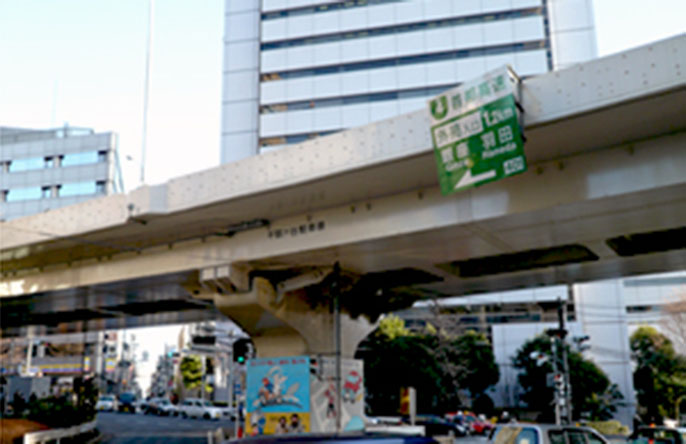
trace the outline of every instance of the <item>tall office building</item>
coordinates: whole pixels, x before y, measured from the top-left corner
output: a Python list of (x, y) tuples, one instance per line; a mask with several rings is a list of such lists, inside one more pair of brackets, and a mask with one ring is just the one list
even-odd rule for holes
[(7, 220), (69, 205), (99, 196), (122, 191), (121, 175), (117, 167), (116, 138), (115, 133), (95, 133), (90, 129), (65, 126), (61, 128), (42, 130), (20, 128), (0, 127), (0, 220)]
[(424, 107), (427, 98), (464, 81), (507, 63), (521, 76), (530, 76), (591, 59), (596, 55), (595, 32), (590, 0), (226, 0), (222, 141), (222, 162), (228, 162)]

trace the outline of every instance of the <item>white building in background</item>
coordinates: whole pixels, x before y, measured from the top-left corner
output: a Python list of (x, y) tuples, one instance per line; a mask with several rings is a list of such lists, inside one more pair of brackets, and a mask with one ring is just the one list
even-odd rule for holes
[(118, 168), (117, 139), (114, 133), (96, 133), (91, 129), (71, 127), (66, 126), (62, 128), (42, 130), (8, 127), (0, 127), (0, 220), (7, 220), (50, 210), (77, 203), (100, 196), (122, 191), (121, 175)]
[[(574, 285), (574, 300), (568, 303), (570, 321), (567, 325), (570, 337), (588, 335), (590, 349), (584, 352), (585, 356), (595, 362), (619, 388), (627, 405), (618, 410), (616, 417), (625, 424), (631, 425), (636, 406), (629, 341), (631, 334), (638, 328), (645, 325), (654, 327), (672, 339), (678, 352), (686, 353), (685, 349), (679, 347), (679, 341), (664, 325), (670, 315), (663, 309), (664, 305), (686, 299), (686, 272), (681, 272), (593, 282)], [(550, 328), (557, 328), (552, 307), (558, 300), (567, 301), (568, 291), (566, 286), (554, 286), (445, 299), (441, 301), (441, 306), (452, 309), (459, 314), (453, 315), (463, 329), (473, 329), (489, 334), (492, 341), (495, 358), (500, 370), (500, 380), (489, 394), (497, 406), (515, 406), (519, 404), (520, 388), (517, 381), (518, 373), (511, 363), (518, 349), (528, 340)], [(431, 316), (410, 310), (398, 314), (411, 323), (423, 318), (432, 321)], [(415, 309), (428, 306), (426, 302), (415, 304)]]
[(427, 98), (496, 67), (509, 63), (520, 76), (535, 75), (594, 58), (597, 54), (591, 0), (226, 0), (224, 69), (223, 78), (222, 162), (229, 162), (323, 135), (416, 110), (424, 106)]

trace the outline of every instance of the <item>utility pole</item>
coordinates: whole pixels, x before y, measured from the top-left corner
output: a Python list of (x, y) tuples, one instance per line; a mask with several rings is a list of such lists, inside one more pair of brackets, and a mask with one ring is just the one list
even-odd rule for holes
[[(553, 340), (558, 342), (557, 346), (561, 355), (562, 379), (561, 388), (556, 387), (556, 396), (564, 407), (564, 419), (567, 424), (572, 424), (572, 418), (571, 388), (566, 338), (567, 332), (565, 328), (565, 324), (567, 315), (567, 305), (565, 300), (558, 300), (558, 330)], [(557, 353), (554, 354), (554, 361), (556, 361), (560, 355)], [(568, 293), (571, 297), (571, 284), (568, 287)]]
[(32, 368), (32, 360), (34, 340), (34, 326), (28, 326), (27, 339), (28, 340), (27, 349), (26, 360), (24, 374), (32, 377), (31, 366)]
[[(556, 422), (557, 426), (564, 422), (571, 425), (572, 420), (571, 385), (566, 340), (567, 332), (566, 328), (567, 306), (567, 301), (558, 299), (557, 316), (558, 314), (558, 328), (549, 330), (547, 332), (551, 339), (552, 364), (553, 372), (552, 385), (554, 389), (554, 397)], [(568, 291), (571, 291), (571, 285)]]
[(560, 399), (560, 391), (557, 379), (559, 374), (558, 364), (557, 341), (557, 337), (553, 336), (551, 339), (552, 365), (553, 375), (554, 402), (555, 422), (556, 425), (561, 425), (561, 415), (560, 408), (561, 404)]
[(572, 415), (573, 411), (572, 400), (572, 390), (571, 377), (568, 359), (568, 350), (566, 340), (566, 336), (565, 324), (567, 317), (567, 302), (574, 300), (573, 285), (568, 283), (568, 294), (567, 301), (564, 301), (561, 305), (562, 317), (561, 329), (565, 332), (562, 337), (562, 355), (564, 375), (565, 387), (564, 386), (565, 391), (567, 416), (567, 423), (572, 425)]
[(342, 346), (341, 329), (340, 294), (339, 282), (340, 276), (340, 267), (338, 262), (335, 262), (333, 270), (333, 280), (331, 287), (334, 305), (333, 321), (334, 325), (335, 357), (336, 400), (336, 432), (341, 433), (341, 410), (342, 406), (341, 402), (342, 382), (342, 367), (341, 350)]
[[(227, 380), (228, 390), (228, 403), (230, 408), (234, 408), (235, 404), (234, 399), (234, 386), (235, 376), (233, 350), (233, 343), (227, 353), (227, 364), (228, 376)], [(238, 413), (237, 410), (236, 408), (236, 413)]]
[(143, 105), (142, 139), (141, 147), (140, 172), (140, 184), (145, 185), (145, 168), (146, 162), (147, 140), (148, 113), (149, 91), (150, 76), (153, 28), (154, 0), (148, 0), (148, 21), (146, 47), (145, 70), (144, 74)]

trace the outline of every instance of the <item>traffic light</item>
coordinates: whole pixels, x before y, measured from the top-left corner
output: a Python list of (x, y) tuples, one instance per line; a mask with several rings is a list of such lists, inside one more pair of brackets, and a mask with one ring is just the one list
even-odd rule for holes
[(530, 353), (529, 357), (533, 360), (535, 361), (537, 366), (540, 367), (549, 361), (549, 356), (548, 356), (543, 353), (538, 351), (535, 351)]
[(555, 373), (554, 376), (553, 380), (554, 382), (554, 386), (557, 390), (562, 391), (564, 388), (564, 377), (562, 373)]
[(546, 334), (551, 337), (557, 337), (561, 339), (563, 339), (567, 336), (568, 332), (566, 329), (558, 328), (556, 329), (548, 329), (546, 330)]
[(241, 338), (233, 343), (233, 357), (234, 361), (239, 363), (243, 363), (251, 357), (252, 345), (250, 339), (246, 338)]
[(577, 336), (573, 338), (573, 340), (576, 346), (577, 350), (577, 351), (582, 352), (590, 349), (591, 348), (590, 344), (586, 344), (584, 343), (590, 340), (590, 336), (589, 335), (585, 335), (583, 336)]

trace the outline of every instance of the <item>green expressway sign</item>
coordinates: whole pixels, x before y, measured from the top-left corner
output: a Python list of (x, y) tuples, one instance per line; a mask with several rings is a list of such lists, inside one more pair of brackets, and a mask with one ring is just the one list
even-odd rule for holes
[(508, 67), (504, 67), (446, 92), (429, 101), (431, 120), (431, 134), (438, 170), (441, 190), (444, 195), (483, 184), (526, 171), (526, 163), (515, 101), (515, 79)]

